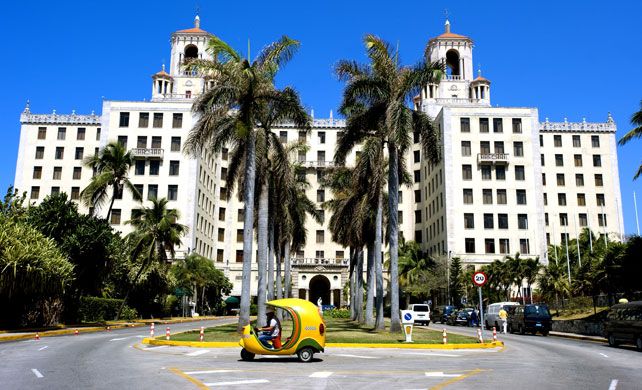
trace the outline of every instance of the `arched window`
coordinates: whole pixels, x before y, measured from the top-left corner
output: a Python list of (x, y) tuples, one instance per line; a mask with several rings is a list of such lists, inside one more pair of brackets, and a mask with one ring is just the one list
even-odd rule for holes
[(446, 56), (446, 75), (461, 75), (460, 70), (460, 58), (459, 54), (456, 50), (452, 49), (447, 51)]
[(186, 60), (192, 58), (196, 59), (197, 57), (198, 59), (198, 49), (195, 45), (191, 44), (185, 47), (184, 57)]

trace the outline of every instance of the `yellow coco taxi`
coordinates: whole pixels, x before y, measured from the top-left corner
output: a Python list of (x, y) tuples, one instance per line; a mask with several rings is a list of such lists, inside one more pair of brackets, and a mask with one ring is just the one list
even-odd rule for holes
[(313, 358), (314, 353), (324, 351), (325, 343), (325, 333), (326, 327), (318, 307), (311, 302), (305, 300), (292, 298), (267, 301), (267, 306), (282, 310), (283, 316), (283, 322), (292, 322), (292, 330), (290, 336), (282, 335), (273, 340), (273, 348), (266, 347), (258, 340), (258, 336), (254, 328), (250, 325), (244, 326), (242, 337), (239, 343), (242, 348), (241, 353), (241, 358), (246, 361), (252, 360), (257, 355), (292, 355), (296, 354), (301, 362), (310, 362)]

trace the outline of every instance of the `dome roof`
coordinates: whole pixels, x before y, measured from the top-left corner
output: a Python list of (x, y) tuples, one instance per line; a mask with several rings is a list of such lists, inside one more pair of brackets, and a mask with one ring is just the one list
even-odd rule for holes
[(165, 70), (165, 66), (163, 63), (162, 68), (162, 70), (156, 73), (151, 77), (155, 78), (167, 78), (171, 79), (172, 78)]
[(206, 31), (201, 29), (200, 26), (200, 18), (197, 14), (194, 20), (194, 27), (192, 28), (180, 30), (179, 30), (174, 33), (187, 34), (208, 35), (210, 34)]
[(469, 37), (451, 32), (450, 28), (450, 24), (449, 20), (446, 20), (444, 27), (444, 33), (434, 38), (430, 39), (430, 42), (437, 40), (449, 39), (462, 40), (466, 40), (472, 42), (472, 41)]

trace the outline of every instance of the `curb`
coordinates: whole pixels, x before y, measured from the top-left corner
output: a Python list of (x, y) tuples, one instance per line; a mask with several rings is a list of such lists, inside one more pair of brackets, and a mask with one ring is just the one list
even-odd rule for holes
[(576, 334), (573, 334), (563, 333), (551, 331), (549, 334), (550, 336), (563, 338), (579, 340), (596, 342), (597, 343), (606, 343), (607, 339), (606, 338), (602, 338), (598, 336), (588, 336)]
[[(504, 343), (500, 341), (496, 342), (484, 343), (448, 344), (396, 344), (374, 343), (326, 343), (325, 348), (376, 348), (399, 349), (439, 349), (444, 350), (467, 349), (488, 349), (504, 347)], [(230, 348), (239, 346), (239, 342), (202, 342), (182, 341), (162, 340), (146, 338), (142, 340), (143, 344), (158, 346), (183, 346), (199, 348)]]

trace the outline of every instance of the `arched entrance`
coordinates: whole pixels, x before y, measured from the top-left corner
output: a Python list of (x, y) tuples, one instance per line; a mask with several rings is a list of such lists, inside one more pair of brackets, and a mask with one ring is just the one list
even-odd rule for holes
[(328, 305), (331, 303), (330, 294), (330, 282), (326, 276), (320, 275), (316, 275), (310, 280), (309, 284), (309, 288), (310, 292), (309, 299), (312, 302), (316, 304), (320, 296), (321, 297), (323, 305)]

